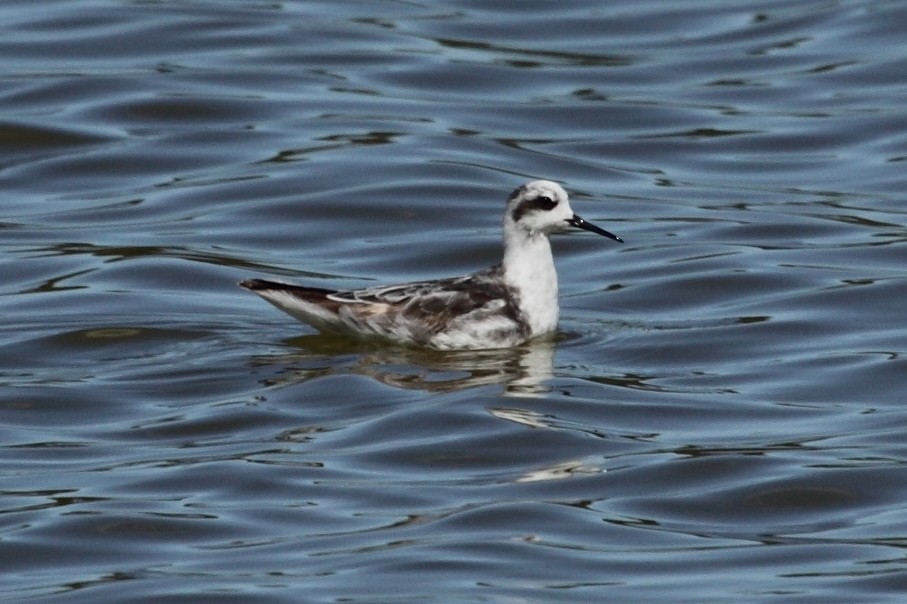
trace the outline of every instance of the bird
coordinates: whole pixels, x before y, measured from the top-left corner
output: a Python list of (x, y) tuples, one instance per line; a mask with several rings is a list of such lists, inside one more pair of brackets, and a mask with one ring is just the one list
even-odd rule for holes
[(324, 333), (340, 333), (366, 338), (372, 337), (439, 350), (477, 350), (515, 347), (529, 340), (554, 333), (559, 322), (558, 281), (548, 235), (576, 229), (586, 230), (622, 243), (620, 237), (583, 219), (571, 209), (567, 193), (560, 184), (547, 180), (535, 180), (524, 184), (513, 191), (507, 201), (503, 222), (504, 257), (500, 263), (475, 273), (464, 276), (350, 290), (338, 290), (304, 286), (257, 278), (240, 281), (240, 286), (255, 293), (281, 310)]

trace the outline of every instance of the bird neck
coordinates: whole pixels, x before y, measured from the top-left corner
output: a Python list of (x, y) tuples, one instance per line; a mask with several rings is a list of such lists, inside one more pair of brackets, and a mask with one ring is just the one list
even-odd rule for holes
[(533, 335), (554, 331), (558, 317), (558, 281), (548, 236), (542, 233), (530, 233), (521, 229), (505, 229), (503, 269), (504, 278), (508, 285), (516, 290), (520, 310), (526, 316)]

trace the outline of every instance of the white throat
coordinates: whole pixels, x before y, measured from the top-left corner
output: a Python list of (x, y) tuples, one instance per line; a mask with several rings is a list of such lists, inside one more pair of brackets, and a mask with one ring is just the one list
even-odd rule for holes
[(503, 268), (504, 278), (508, 285), (516, 289), (518, 295), (520, 312), (524, 315), (529, 325), (533, 336), (552, 332), (556, 329), (558, 318), (558, 282), (549, 239), (546, 234), (538, 232), (532, 234), (510, 223), (505, 225), (504, 234), (504, 248)]

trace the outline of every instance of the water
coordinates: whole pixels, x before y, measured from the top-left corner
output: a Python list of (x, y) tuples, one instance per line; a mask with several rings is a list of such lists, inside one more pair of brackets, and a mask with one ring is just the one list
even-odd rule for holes
[[(322, 2), (58, 0), (0, 5), (0, 278), (0, 380), (0, 520), (3, 601), (230, 602), (900, 602), (907, 587), (905, 352), (907, 98), (903, 3), (890, 1), (533, 2)], [(268, 276), (328, 287), (346, 287), (468, 273), (500, 259), (499, 222), (506, 193), (528, 178), (553, 178), (566, 184), (577, 212), (624, 237), (623, 247), (581, 233), (555, 241), (563, 295), (559, 339), (506, 351), (448, 354), (361, 344), (315, 334), (236, 286), (238, 279)]]

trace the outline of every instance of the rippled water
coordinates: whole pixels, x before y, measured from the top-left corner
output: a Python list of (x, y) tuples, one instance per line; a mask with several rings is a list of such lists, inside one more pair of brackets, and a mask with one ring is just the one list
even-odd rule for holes
[[(470, 602), (900, 602), (907, 587), (905, 351), (907, 95), (907, 6), (895, 1), (520, 2), (256, 2), (58, 0), (0, 5), (0, 313), (0, 414), (0, 552), (3, 601)], [(269, 276), (317, 285), (347, 287), (471, 272), (499, 260), (499, 223), (505, 195), (524, 180), (543, 177), (564, 182), (579, 213), (624, 237), (623, 247), (580, 234), (555, 241), (562, 289), (561, 336), (514, 350), (444, 354), (321, 337), (235, 286), (241, 278)]]

